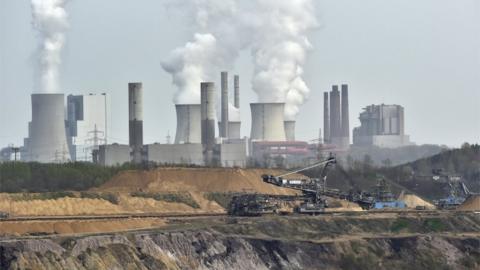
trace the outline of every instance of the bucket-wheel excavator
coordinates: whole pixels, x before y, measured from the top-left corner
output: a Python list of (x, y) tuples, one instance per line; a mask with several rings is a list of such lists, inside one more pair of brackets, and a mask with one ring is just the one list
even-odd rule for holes
[[(278, 195), (256, 194), (246, 194), (234, 196), (229, 207), (229, 214), (243, 216), (256, 216), (271, 213), (281, 213), (283, 205), (293, 202), (302, 201), (299, 205), (294, 208), (295, 213), (310, 214), (316, 214), (323, 213), (327, 203), (323, 195), (328, 195), (329, 191), (326, 187), (328, 168), (336, 163), (336, 159), (331, 155), (328, 159), (309, 166), (286, 173), (278, 176), (268, 175), (263, 175), (262, 180), (266, 183), (285, 188), (301, 191), (303, 195)], [(323, 166), (321, 174), (319, 178), (303, 178), (285, 179), (285, 177), (314, 168)]]

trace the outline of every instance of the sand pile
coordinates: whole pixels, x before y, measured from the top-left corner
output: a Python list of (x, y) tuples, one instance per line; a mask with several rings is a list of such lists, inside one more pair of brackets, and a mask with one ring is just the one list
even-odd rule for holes
[(327, 200), (329, 207), (324, 210), (327, 212), (347, 211), (363, 211), (363, 210), (358, 204), (344, 200), (337, 199), (333, 198), (328, 198)]
[(480, 211), (480, 195), (470, 195), (463, 204), (458, 207), (458, 210), (467, 211)]
[(0, 211), (7, 212), (14, 216), (48, 216), (81, 215), (107, 215), (127, 213), (221, 213), (225, 210), (215, 202), (206, 200), (203, 195), (197, 192), (190, 192), (192, 197), (201, 208), (196, 209), (182, 203), (178, 203), (159, 201), (150, 198), (132, 197), (128, 193), (118, 194), (119, 204), (114, 204), (108, 201), (101, 199), (73, 198), (66, 197), (53, 200), (16, 200), (5, 194), (0, 195)]
[(397, 199), (400, 201), (404, 201), (407, 207), (413, 209), (417, 207), (424, 207), (427, 209), (435, 209), (435, 207), (434, 205), (415, 195), (411, 194), (403, 194)]
[[(184, 191), (193, 192), (254, 192), (267, 194), (286, 195), (292, 195), (297, 193), (291, 190), (274, 186), (263, 182), (261, 178), (262, 174), (271, 174), (275, 175), (282, 172), (273, 170), (253, 169), (220, 168), (216, 169), (194, 168), (161, 168), (156, 170), (147, 172), (137, 171), (129, 171), (121, 173), (96, 190), (114, 192), (130, 192), (134, 191), (153, 192), (180, 192)], [(297, 174), (290, 177), (302, 177)]]
[(2, 222), (0, 229), (0, 235), (14, 235), (37, 234), (43, 233), (54, 234), (65, 234), (88, 233), (109, 232), (113, 232), (137, 229), (145, 229), (163, 226), (166, 224), (164, 220), (160, 219), (129, 219), (127, 220), (92, 221), (39, 221), (17, 222)]

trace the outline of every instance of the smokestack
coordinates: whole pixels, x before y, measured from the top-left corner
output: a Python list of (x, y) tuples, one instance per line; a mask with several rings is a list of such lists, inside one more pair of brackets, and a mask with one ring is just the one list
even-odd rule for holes
[(333, 85), (332, 90), (330, 94), (330, 135), (329, 137), (331, 141), (335, 141), (334, 137), (335, 138), (341, 137), (342, 133), (341, 126), (341, 118), (340, 93), (337, 85)]
[(43, 163), (50, 163), (55, 162), (59, 163), (71, 160), (70, 152), (67, 142), (65, 121), (64, 94), (31, 94), (32, 108), (32, 120), (29, 124), (29, 132), (28, 147), (25, 160)]
[(341, 89), (341, 113), (342, 135), (344, 142), (343, 142), (345, 147), (348, 148), (348, 147), (350, 143), (349, 112), (349, 106), (348, 89), (348, 85), (346, 84), (342, 84)]
[(220, 137), (225, 138), (229, 138), (228, 133), (229, 111), (229, 107), (228, 86), (228, 72), (221, 72), (221, 118), (220, 133)]
[(286, 136), (286, 140), (289, 141), (295, 141), (295, 126), (296, 122), (294, 121), (284, 121), (284, 127)]
[(329, 104), (329, 94), (328, 92), (324, 92), (324, 137), (324, 143), (330, 143), (330, 123)]
[(284, 124), (284, 111), (285, 103), (252, 103), (251, 106), (252, 121), (251, 134), (251, 139), (259, 141), (286, 141), (285, 129)]
[(204, 153), (205, 165), (211, 165), (213, 161), (213, 150), (215, 143), (215, 90), (213, 82), (202, 82), (201, 85), (201, 140), (204, 147)]
[(175, 144), (190, 144), (201, 143), (201, 104), (178, 104), (176, 105), (177, 125), (175, 140)]
[(238, 110), (240, 107), (240, 88), (239, 75), (235, 75), (234, 78), (234, 105)]
[(129, 144), (131, 148), (131, 156), (133, 164), (141, 164), (143, 160), (142, 154), (143, 144), (143, 87), (142, 83), (128, 83), (129, 95)]

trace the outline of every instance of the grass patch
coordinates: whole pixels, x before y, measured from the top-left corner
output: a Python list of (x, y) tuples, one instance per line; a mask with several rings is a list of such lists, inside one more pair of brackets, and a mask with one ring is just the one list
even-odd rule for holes
[(396, 233), (406, 229), (409, 227), (409, 221), (406, 219), (400, 218), (396, 220), (395, 221), (391, 226), (390, 229), (391, 232), (395, 232)]
[(154, 193), (136, 192), (129, 194), (133, 197), (150, 198), (158, 201), (162, 201), (176, 203), (182, 203), (199, 210), (200, 206), (198, 204), (192, 197), (189, 193)]
[(429, 231), (437, 232), (442, 231), (444, 231), (446, 228), (445, 224), (439, 219), (437, 218), (431, 218), (433, 219), (428, 219), (424, 221), (424, 227)]
[(71, 198), (75, 198), (76, 197), (74, 193), (70, 192), (49, 192), (45, 193), (26, 193), (16, 194), (11, 198), (15, 201), (23, 201), (42, 200), (54, 200), (67, 197)]
[(236, 193), (227, 193), (215, 192), (211, 192), (209, 193), (205, 193), (204, 196), (207, 200), (212, 201), (214, 201), (224, 208), (226, 209), (229, 207), (230, 203), (235, 195), (239, 195)]
[(93, 199), (100, 199), (108, 201), (113, 204), (117, 205), (119, 204), (119, 200), (118, 196), (112, 193), (95, 193), (85, 192), (81, 192), (80, 194), (80, 198)]

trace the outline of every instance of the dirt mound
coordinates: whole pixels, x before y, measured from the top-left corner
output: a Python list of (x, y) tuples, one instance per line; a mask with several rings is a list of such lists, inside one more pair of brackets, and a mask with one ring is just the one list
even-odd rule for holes
[(350, 212), (350, 211), (354, 212), (359, 211), (363, 211), (363, 209), (356, 203), (351, 202), (346, 200), (342, 200), (333, 198), (328, 198), (327, 200), (329, 207), (324, 210), (327, 212), (332, 212), (345, 211)]
[(411, 194), (403, 194), (397, 199), (404, 202), (408, 208), (416, 208), (417, 206), (424, 207), (427, 209), (435, 209), (435, 207), (434, 205), (415, 195)]
[(470, 195), (463, 204), (458, 207), (458, 210), (467, 211), (480, 211), (480, 195)]
[(113, 232), (137, 229), (145, 229), (165, 226), (165, 221), (161, 219), (129, 219), (127, 220), (79, 221), (44, 221), (2, 222), (2, 226), (0, 226), (0, 235), (15, 235), (36, 234), (40, 234), (44, 233), (49, 234), (67, 234), (88, 233), (109, 232)]
[[(127, 171), (119, 174), (99, 188), (93, 189), (98, 191), (121, 192), (131, 192), (135, 191), (152, 192), (254, 192), (267, 194), (284, 195), (293, 195), (297, 193), (291, 190), (274, 186), (263, 182), (261, 178), (263, 174), (277, 174), (282, 173), (274, 170), (254, 169), (218, 168), (213, 169), (199, 168), (161, 168), (153, 171)], [(293, 175), (290, 177), (303, 177), (298, 175)]]
[(114, 204), (108, 201), (101, 199), (73, 198), (63, 198), (44, 200), (21, 200), (15, 199), (15, 195), (0, 194), (0, 211), (7, 212), (14, 216), (54, 216), (77, 215), (105, 215), (129, 213), (221, 213), (225, 210), (215, 202), (205, 199), (202, 193), (190, 192), (191, 196), (199, 206), (199, 208), (193, 208), (183, 203), (159, 201), (150, 198), (134, 197), (127, 193), (118, 193), (118, 204)]

